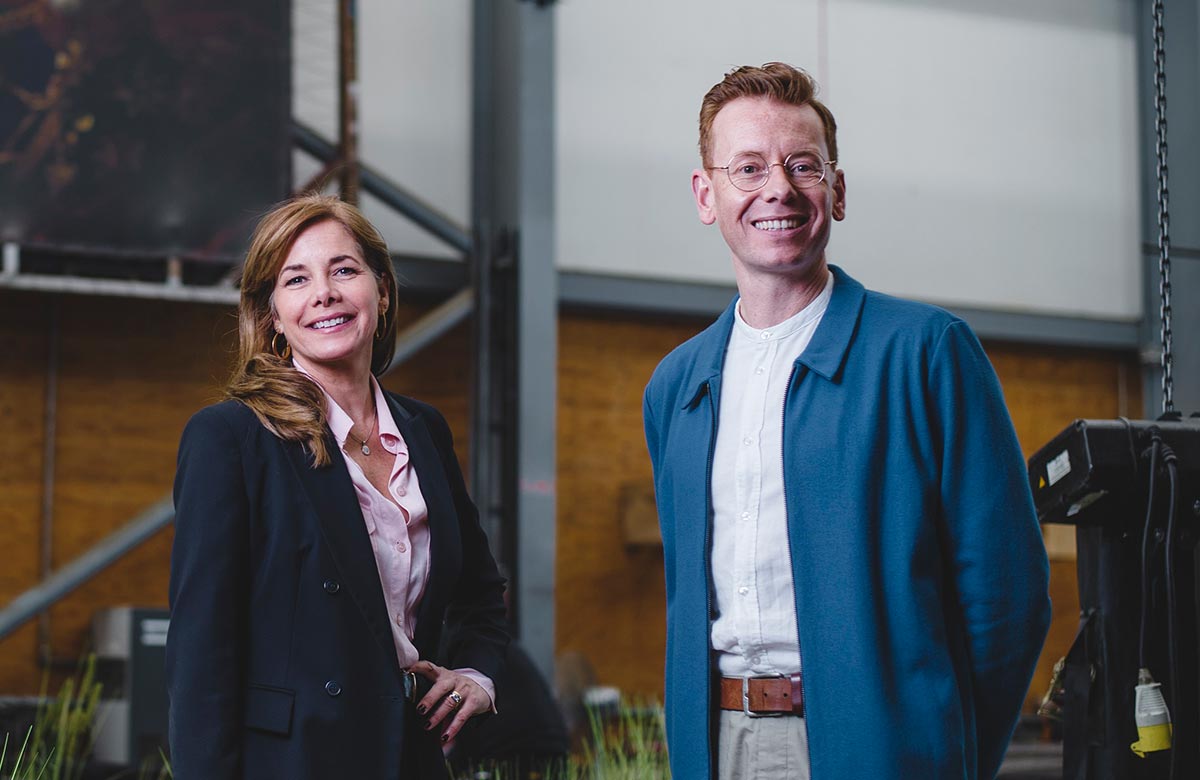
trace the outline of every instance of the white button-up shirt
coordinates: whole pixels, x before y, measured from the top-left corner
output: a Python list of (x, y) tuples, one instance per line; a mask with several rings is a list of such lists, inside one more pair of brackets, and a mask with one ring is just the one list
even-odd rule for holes
[(821, 294), (805, 308), (787, 320), (762, 330), (750, 327), (735, 308), (735, 321), (727, 348), (720, 389), (719, 421), (714, 453), (711, 493), (714, 514), (711, 562), (717, 616), (710, 632), (720, 674), (735, 677), (800, 672), (800, 657), (784, 490), (782, 429), (784, 400), (795, 362), (810, 342), (831, 297), (833, 278), (831, 273)]

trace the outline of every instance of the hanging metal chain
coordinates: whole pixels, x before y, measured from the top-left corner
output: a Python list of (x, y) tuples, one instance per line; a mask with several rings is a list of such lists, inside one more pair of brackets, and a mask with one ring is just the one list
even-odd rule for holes
[(1172, 352), (1170, 258), (1168, 191), (1167, 138), (1164, 9), (1163, 0), (1157, 0), (1153, 3), (1154, 67), (1155, 143), (1156, 154), (1160, 295), (1161, 382), (1163, 414), (1174, 410), (1172, 394), (1173, 383), (1172, 370)]

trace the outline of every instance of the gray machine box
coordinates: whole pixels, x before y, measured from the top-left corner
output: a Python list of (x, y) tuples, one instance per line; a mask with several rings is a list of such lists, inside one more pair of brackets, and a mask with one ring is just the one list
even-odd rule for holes
[(97, 708), (94, 759), (107, 764), (137, 766), (146, 758), (158, 759), (160, 749), (165, 755), (167, 748), (167, 718), (168, 710), (164, 671), (165, 647), (170, 615), (166, 609), (117, 607), (98, 611), (93, 618), (93, 640), (98, 676), (103, 684), (102, 697)]

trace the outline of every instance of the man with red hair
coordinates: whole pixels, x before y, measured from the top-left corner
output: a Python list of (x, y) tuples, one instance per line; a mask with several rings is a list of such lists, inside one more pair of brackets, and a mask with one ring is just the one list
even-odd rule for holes
[(705, 96), (700, 115), (701, 166), (691, 176), (700, 221), (717, 225), (730, 250), (739, 294), (717, 322), (663, 359), (646, 389), (643, 409), (663, 535), (668, 601), (666, 718), (673, 777), (770, 779), (993, 778), (1000, 766), (1049, 625), (1048, 566), (1021, 454), (994, 371), (966, 323), (943, 310), (869, 291), (825, 258), (832, 224), (846, 215), (846, 176), (838, 166), (835, 121), (807, 74), (780, 62), (733, 70)]

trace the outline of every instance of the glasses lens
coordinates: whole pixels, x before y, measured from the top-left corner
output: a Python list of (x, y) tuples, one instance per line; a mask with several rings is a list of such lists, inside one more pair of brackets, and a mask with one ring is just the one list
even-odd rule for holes
[(818, 157), (810, 153), (791, 154), (785, 162), (785, 170), (793, 182), (799, 187), (809, 187), (818, 183), (824, 178), (824, 162)]
[(747, 153), (735, 156), (729, 163), (727, 170), (731, 182), (737, 188), (748, 191), (757, 189), (763, 185), (769, 176), (769, 169), (765, 160), (760, 155)]

